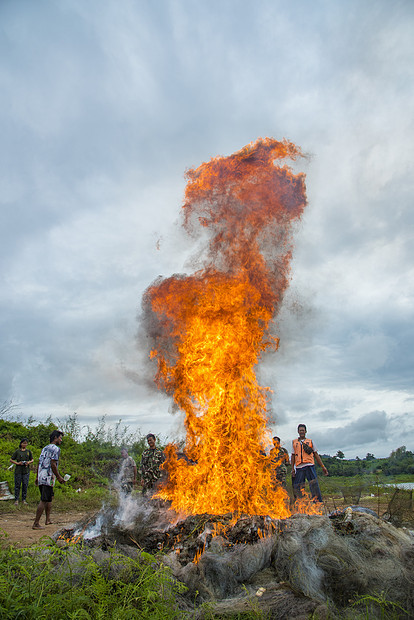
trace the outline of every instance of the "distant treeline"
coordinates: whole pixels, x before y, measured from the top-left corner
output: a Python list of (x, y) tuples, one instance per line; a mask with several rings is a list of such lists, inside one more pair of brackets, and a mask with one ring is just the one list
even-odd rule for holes
[(401, 446), (392, 452), (388, 458), (376, 458), (373, 454), (369, 453), (362, 459), (357, 456), (354, 460), (345, 460), (343, 452), (339, 451), (335, 456), (325, 455), (320, 455), (331, 476), (345, 476), (349, 477), (364, 474), (381, 473), (385, 475), (414, 474), (414, 453)]

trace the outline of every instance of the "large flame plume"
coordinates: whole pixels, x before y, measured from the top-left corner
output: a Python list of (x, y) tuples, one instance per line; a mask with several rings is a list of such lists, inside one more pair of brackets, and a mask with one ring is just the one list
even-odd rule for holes
[(185, 173), (188, 180), (183, 207), (185, 228), (191, 234), (207, 229), (209, 237), (201, 268), (190, 276), (177, 275), (157, 281), (146, 290), (143, 306), (151, 320), (152, 357), (157, 363), (156, 384), (170, 394), (184, 414), (186, 431), (185, 459), (179, 457), (173, 444), (166, 447), (168, 480), (159, 492), (159, 496), (170, 501), (175, 511), (191, 513), (267, 515), (280, 518), (290, 516), (286, 492), (272, 481), (271, 470), (264, 449), (269, 443), (269, 388), (258, 385), (255, 368), (265, 350), (278, 348), (278, 339), (272, 332), (275, 318), (288, 282), (292, 245), (292, 223), (301, 216), (306, 204), (304, 174), (295, 174), (283, 161), (303, 156), (300, 149), (290, 142), (264, 138), (250, 144), (228, 157), (217, 157)]

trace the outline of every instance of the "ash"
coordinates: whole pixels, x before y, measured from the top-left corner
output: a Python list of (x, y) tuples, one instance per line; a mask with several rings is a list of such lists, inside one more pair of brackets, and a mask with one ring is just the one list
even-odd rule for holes
[[(67, 541), (79, 540), (87, 547), (105, 551), (114, 546), (125, 554), (148, 552), (155, 554), (157, 562), (169, 566), (174, 577), (187, 585), (187, 601), (209, 602), (209, 612), (223, 617), (231, 613), (246, 613), (254, 607), (274, 618), (306, 617), (316, 613), (320, 618), (339, 617), (351, 602), (364, 595), (381, 597), (402, 608), (401, 617), (414, 617), (414, 536), (408, 529), (398, 528), (370, 513), (351, 506), (328, 516), (296, 514), (286, 520), (276, 520), (261, 516), (207, 515), (180, 516), (172, 512), (163, 501), (133, 496), (121, 496), (118, 507), (102, 509), (93, 519), (76, 524), (72, 529), (59, 532), (54, 536)], [(193, 617), (204, 618), (202, 606)]]

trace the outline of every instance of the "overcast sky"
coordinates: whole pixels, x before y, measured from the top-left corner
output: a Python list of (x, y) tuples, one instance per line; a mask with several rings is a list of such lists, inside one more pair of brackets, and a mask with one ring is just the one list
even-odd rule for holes
[(414, 451), (413, 324), (414, 245), (413, 241), (414, 147), (414, 3), (410, 0), (294, 0), (289, 2), (274, 0), (122, 0), (0, 0), (0, 111), (1, 295), (0, 402), (12, 400), (23, 419), (28, 417), (61, 419), (77, 411), (81, 424), (94, 426), (100, 416), (172, 438), (180, 432), (182, 417), (172, 412), (170, 400), (152, 388), (147, 355), (136, 340), (142, 294), (157, 276), (187, 271), (189, 257), (195, 250), (180, 230), (180, 212), (185, 184), (184, 171), (217, 155), (228, 155), (259, 137), (288, 138), (311, 156), (301, 169), (306, 173), (309, 204), (297, 230), (291, 285), (278, 321), (281, 349), (265, 359), (259, 370), (261, 383), (273, 389), (274, 430), (289, 449), (299, 422), (304, 422), (320, 453), (343, 451), (348, 459), (370, 452), (381, 458), (403, 444)]

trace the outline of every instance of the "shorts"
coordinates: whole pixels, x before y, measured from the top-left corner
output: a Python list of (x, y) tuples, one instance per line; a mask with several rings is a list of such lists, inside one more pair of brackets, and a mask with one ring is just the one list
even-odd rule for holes
[(39, 485), (39, 488), (41, 496), (41, 501), (46, 502), (51, 502), (53, 498), (54, 494), (53, 487), (48, 485)]
[(122, 491), (126, 494), (130, 494), (132, 492), (134, 485), (134, 483), (132, 482), (123, 482), (121, 485), (121, 487)]

